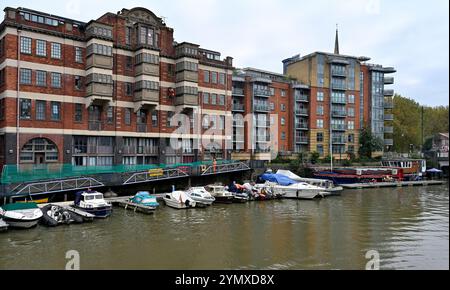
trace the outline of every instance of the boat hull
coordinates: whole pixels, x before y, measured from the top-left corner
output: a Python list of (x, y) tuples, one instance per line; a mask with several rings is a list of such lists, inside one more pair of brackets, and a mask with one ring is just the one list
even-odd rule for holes
[(90, 209), (84, 208), (82, 208), (78, 206), (72, 206), (77, 209), (88, 213), (94, 215), (95, 218), (103, 219), (109, 217), (112, 213), (112, 206), (108, 206)]
[(312, 200), (316, 198), (321, 198), (325, 196), (324, 192), (323, 190), (311, 189), (299, 189), (287, 187), (275, 187), (273, 192), (277, 195), (282, 195), (284, 199), (285, 198), (290, 199), (299, 199)]
[(12, 228), (27, 229), (35, 227), (38, 223), (40, 219), (41, 218), (37, 218), (32, 220), (22, 220), (12, 219), (5, 217), (3, 217), (4, 221), (8, 224), (8, 226)]
[(189, 204), (189, 205), (184, 204), (186, 203), (180, 203), (179, 201), (175, 201), (171, 199), (165, 198), (163, 198), (164, 202), (165, 202), (166, 206), (176, 209), (186, 209), (193, 208), (196, 206), (196, 202), (194, 205)]
[(233, 202), (233, 197), (231, 196), (215, 196), (215, 201), (216, 203), (225, 204), (232, 204)]

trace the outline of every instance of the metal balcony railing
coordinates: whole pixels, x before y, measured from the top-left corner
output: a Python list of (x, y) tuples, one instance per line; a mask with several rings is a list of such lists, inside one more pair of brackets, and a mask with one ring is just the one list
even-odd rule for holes
[(232, 94), (235, 96), (244, 96), (244, 89), (242, 88), (233, 88), (232, 90)]
[(242, 111), (246, 110), (244, 108), (244, 104), (242, 104), (234, 103), (232, 107), (232, 110), (235, 111)]
[(88, 128), (89, 130), (94, 131), (101, 131), (103, 128), (103, 122), (101, 121), (89, 121)]

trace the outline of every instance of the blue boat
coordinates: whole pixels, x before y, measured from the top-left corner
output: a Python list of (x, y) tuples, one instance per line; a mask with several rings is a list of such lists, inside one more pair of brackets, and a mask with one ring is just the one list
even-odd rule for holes
[(130, 200), (129, 201), (134, 204), (154, 208), (156, 209), (159, 205), (158, 201), (157, 203), (157, 198), (146, 191), (139, 191), (134, 197), (130, 198)]
[(109, 217), (112, 213), (112, 205), (104, 200), (103, 194), (99, 192), (93, 191), (89, 189), (86, 191), (77, 192), (76, 195), (75, 201), (72, 207), (86, 212), (91, 214), (95, 216), (95, 218), (105, 218)]

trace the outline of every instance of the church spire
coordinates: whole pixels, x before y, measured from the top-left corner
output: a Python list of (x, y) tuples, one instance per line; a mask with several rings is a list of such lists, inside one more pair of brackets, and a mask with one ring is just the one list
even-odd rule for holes
[(336, 32), (335, 45), (334, 54), (339, 54), (339, 41), (338, 28), (338, 24), (336, 24)]

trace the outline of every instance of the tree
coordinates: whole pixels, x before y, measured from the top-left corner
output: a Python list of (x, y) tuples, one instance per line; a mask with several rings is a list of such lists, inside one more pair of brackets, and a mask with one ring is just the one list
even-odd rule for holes
[(319, 153), (314, 151), (315, 152), (311, 152), (310, 158), (310, 162), (313, 164), (316, 164), (318, 161), (320, 157), (320, 154)]
[(369, 158), (369, 159), (372, 158), (372, 153), (382, 151), (384, 146), (384, 142), (378, 137), (373, 135), (370, 129), (371, 128), (364, 127), (361, 132), (360, 137), (360, 144), (359, 155), (362, 156)]

